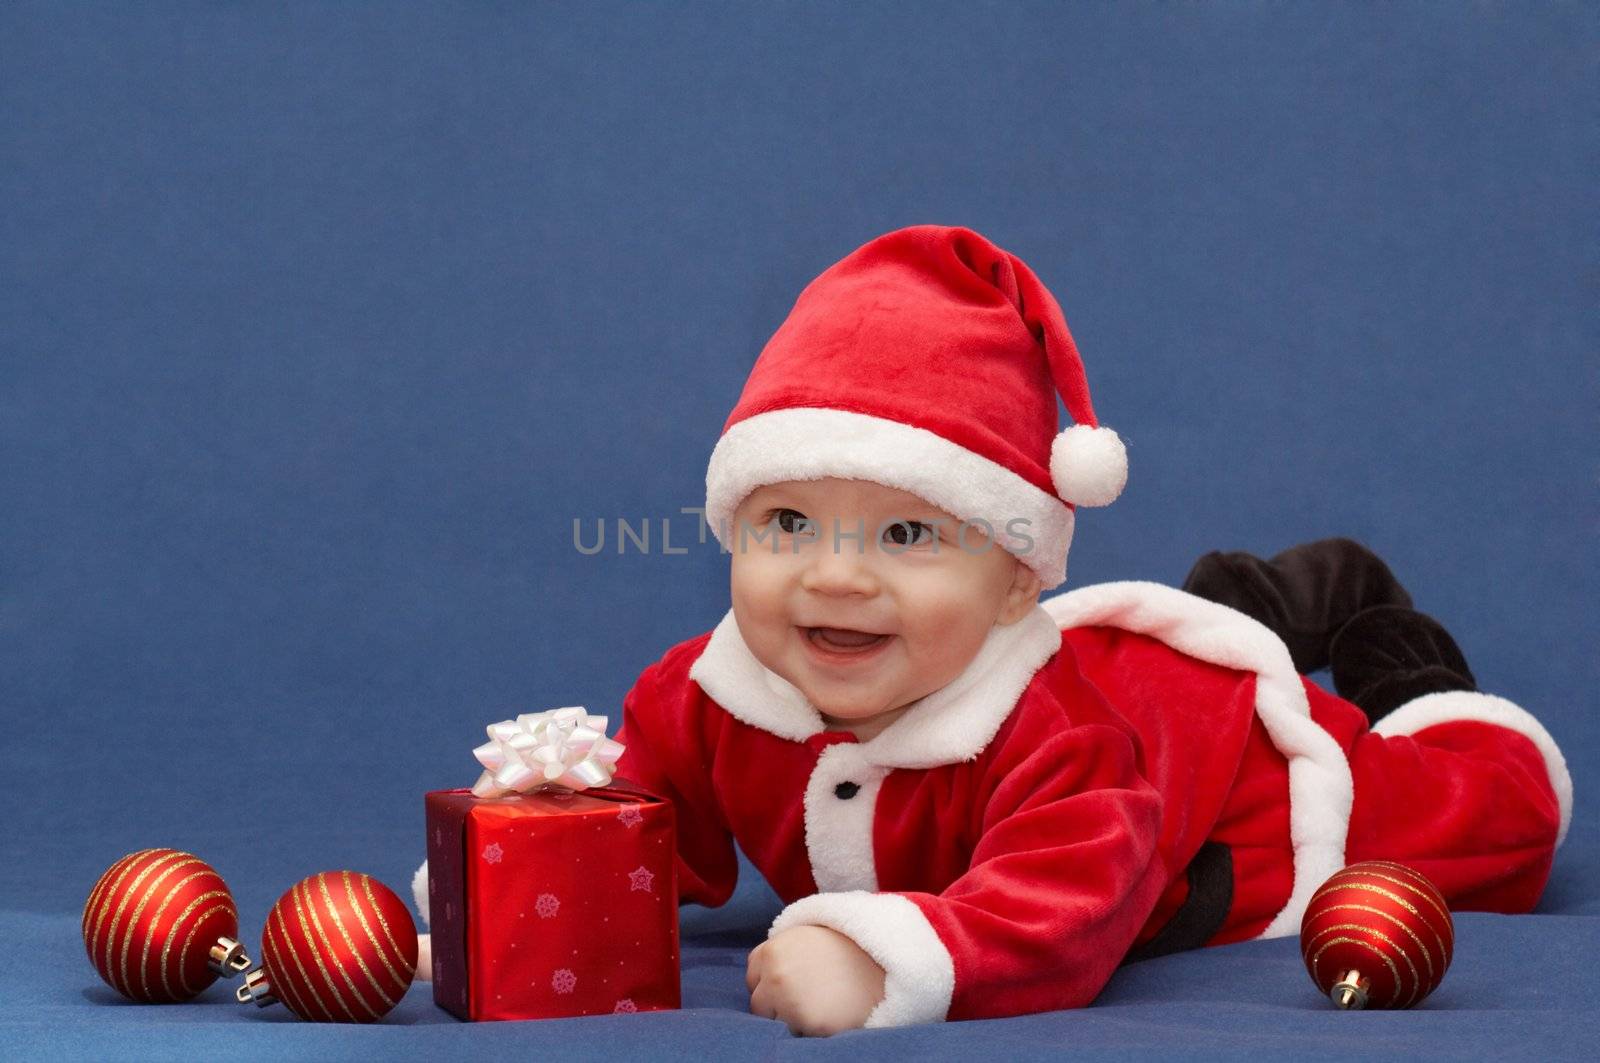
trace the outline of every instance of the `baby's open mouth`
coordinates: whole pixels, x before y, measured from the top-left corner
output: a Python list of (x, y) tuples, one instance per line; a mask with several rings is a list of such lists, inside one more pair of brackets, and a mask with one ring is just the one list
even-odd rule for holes
[(890, 635), (846, 629), (817, 627), (802, 629), (808, 639), (814, 644), (831, 652), (842, 653), (863, 652), (876, 646), (890, 637)]

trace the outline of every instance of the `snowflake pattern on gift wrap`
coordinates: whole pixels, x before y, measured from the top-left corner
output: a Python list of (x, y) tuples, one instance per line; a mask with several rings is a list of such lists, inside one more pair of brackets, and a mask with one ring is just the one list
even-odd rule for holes
[(562, 968), (554, 971), (551, 981), (552, 987), (557, 994), (567, 994), (572, 992), (576, 984), (576, 976), (570, 969)]
[(548, 892), (539, 894), (536, 900), (535, 907), (536, 914), (542, 918), (553, 918), (559, 910), (560, 902), (556, 896)]
[(488, 845), (482, 850), (482, 858), (487, 862), (491, 864), (498, 864), (503, 858), (504, 853), (500, 844), (496, 842)]
[(630, 891), (639, 891), (652, 892), (654, 873), (642, 865), (627, 874), (630, 880)]
[(643, 818), (638, 803), (621, 805), (618, 812), (618, 819), (625, 825), (631, 827), (641, 825)]
[(629, 998), (622, 998), (617, 1001), (612, 1012), (617, 1014), (626, 1013), (634, 1013), (638, 1010), (636, 1004)]

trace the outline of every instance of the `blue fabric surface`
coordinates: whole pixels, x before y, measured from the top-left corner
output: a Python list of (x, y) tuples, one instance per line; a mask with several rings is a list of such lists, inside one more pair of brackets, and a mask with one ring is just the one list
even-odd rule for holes
[(1244, 1053), (1273, 1057), (1334, 1058), (1359, 1053), (1381, 1058), (1592, 1058), (1592, 1032), (1575, 1040), (1575, 1032), (1600, 1016), (1600, 994), (1592, 970), (1600, 920), (1593, 916), (1505, 916), (1471, 913), (1459, 916), (1456, 960), (1439, 990), (1407, 1013), (1341, 1013), (1320, 996), (1306, 975), (1294, 939), (1253, 942), (1164, 957), (1123, 968), (1092, 1008), (1005, 1019), (847, 1033), (826, 1039), (793, 1038), (782, 1025), (744, 1013), (743, 955), (760, 937), (749, 931), (686, 939), (683, 950), (683, 1011), (626, 1016), (508, 1023), (460, 1023), (433, 1005), (427, 986), (417, 985), (381, 1025), (356, 1028), (304, 1024), (278, 1007), (263, 1010), (235, 1003), (216, 985), (193, 1004), (161, 1006), (129, 1005), (96, 980), (81, 958), (76, 919), (7, 912), (0, 920), (8, 961), (0, 980), (0, 1046), (13, 1058), (281, 1058), (303, 1055), (321, 1059), (481, 1059), (496, 1055), (592, 1060), (973, 1058), (1023, 1059), (1086, 1055), (1092, 1058), (1235, 1058)]
[[(1592, 4), (903, 4), (11, 4), (0, 5), (0, 837), (0, 1055), (45, 1057), (631, 1057), (1143, 1056), (1561, 1056), (1595, 1017), (1600, 912), (1597, 424), (1594, 165), (1600, 9)], [(749, 871), (729, 909), (685, 911), (685, 1012), (601, 1020), (468, 1026), (434, 1010), (420, 988), (379, 1028), (321, 1028), (225, 1001), (156, 1009), (117, 1003), (96, 980), (76, 939), (76, 914), (97, 874), (126, 851), (165, 844), (202, 854), (233, 886), (251, 945), (272, 900), (304, 874), (349, 866), (405, 890), (422, 852), (422, 792), (471, 783), (484, 722), (568, 703), (611, 715), (643, 666), (727, 610), (727, 559), (695, 535), (706, 460), (755, 355), (813, 276), (872, 236), (921, 221), (972, 226), (1027, 261), (1060, 299), (1085, 361), (1097, 412), (1129, 442), (1130, 486), (1113, 507), (1080, 513), (1067, 586), (1131, 577), (1177, 583), (1198, 554), (1350, 535), (1373, 546), (1461, 645), (1481, 686), (1535, 712), (1566, 751), (1578, 792), (1574, 823), (1537, 916), (1463, 916), (1456, 968), (1426, 1008), (1403, 1015), (1334, 1015), (1313, 994), (1290, 941), (1250, 943), (1128, 967), (1086, 1011), (804, 1041), (744, 1012), (743, 957), (776, 908)], [(615, 550), (617, 518), (652, 522), (653, 551)], [(614, 536), (595, 556), (574, 549), (573, 523), (606, 520)]]

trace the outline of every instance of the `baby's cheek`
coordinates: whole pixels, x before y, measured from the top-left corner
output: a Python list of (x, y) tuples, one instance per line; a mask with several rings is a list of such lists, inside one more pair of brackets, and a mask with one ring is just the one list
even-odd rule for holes
[(742, 557), (736, 555), (732, 563), (730, 587), (733, 599), (742, 616), (755, 620), (770, 621), (781, 611), (783, 601), (784, 569), (780, 559), (767, 558), (753, 553)]
[(904, 639), (910, 669), (926, 692), (938, 689), (959, 675), (971, 658), (964, 648), (964, 641), (948, 627), (933, 627), (919, 625), (918, 631), (905, 634)]
[(982, 645), (990, 626), (984, 622), (986, 615), (977, 611), (978, 606), (953, 601), (939, 609), (919, 608), (915, 625), (908, 630), (907, 651), (920, 676), (936, 689), (958, 676), (972, 660)]

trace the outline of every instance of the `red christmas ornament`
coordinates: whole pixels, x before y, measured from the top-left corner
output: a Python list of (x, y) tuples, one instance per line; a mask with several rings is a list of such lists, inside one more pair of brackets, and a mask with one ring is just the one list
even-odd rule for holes
[(237, 912), (229, 888), (213, 868), (190, 853), (167, 848), (151, 848), (128, 854), (112, 865), (96, 882), (82, 911), (81, 930), (89, 958), (104, 981), (124, 997), (146, 1003), (180, 1002), (197, 996), (220, 975), (233, 975), (247, 970), (251, 962), (235, 938), (238, 932)]
[(1302, 920), (1301, 939), (1303, 958), (1314, 983), (1342, 1009), (1404, 1009), (1420, 1002), (1439, 985), (1452, 959), (1454, 937), (1453, 922), (1443, 896), (1424, 875), (1406, 866), (1387, 861), (1365, 861), (1348, 866), (1331, 877), (1312, 897)]
[(299, 881), (281, 896), (269, 914), (262, 934), (262, 966), (250, 972), (236, 994), (237, 1000), (265, 1006), (279, 1001), (304, 1020), (338, 1022), (368, 1022), (381, 1018), (399, 1002), (413, 980), (418, 956), (418, 936), (406, 904), (382, 883), (357, 871), (323, 872)]

